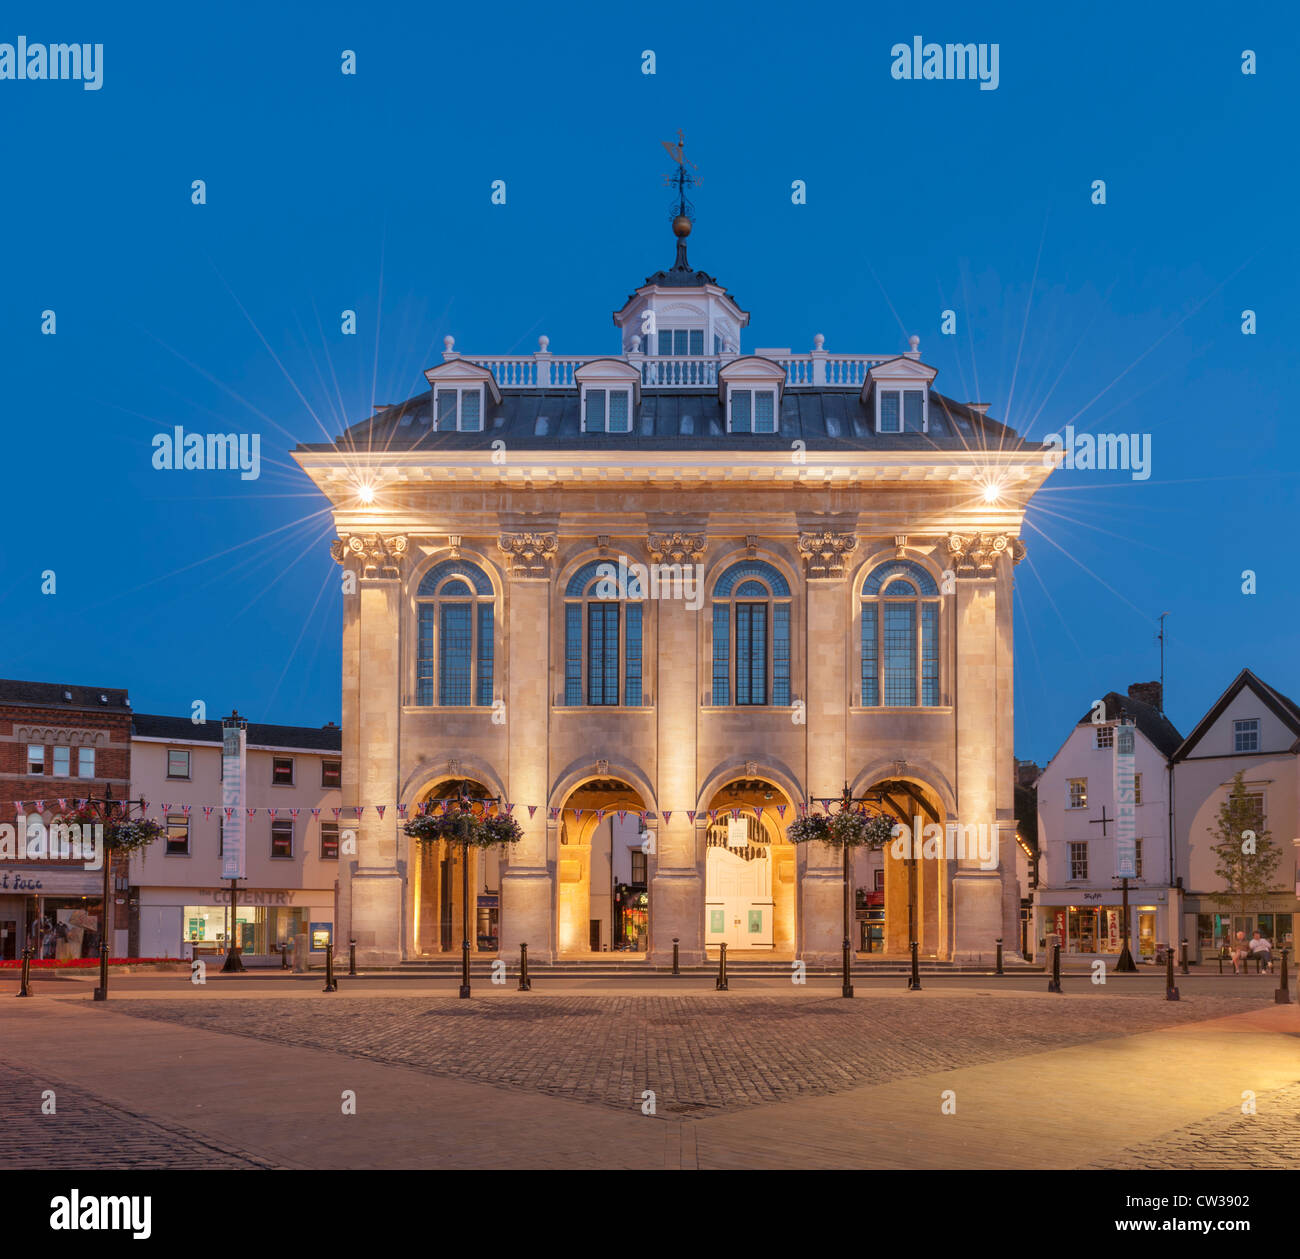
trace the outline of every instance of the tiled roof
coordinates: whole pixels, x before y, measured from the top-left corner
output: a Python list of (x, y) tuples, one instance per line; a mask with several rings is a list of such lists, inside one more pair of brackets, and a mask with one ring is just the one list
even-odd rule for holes
[(802, 439), (809, 451), (881, 451), (1039, 448), (1039, 443), (1024, 443), (1013, 430), (931, 390), (928, 433), (876, 434), (873, 416), (855, 388), (786, 387), (781, 401), (779, 431), (774, 434), (728, 434), (724, 407), (716, 388), (689, 390), (643, 390), (629, 434), (583, 433), (581, 426), (581, 402), (579, 389), (505, 391), (499, 405), (489, 403), (482, 432), (434, 432), (430, 390), (352, 426), (333, 444), (307, 444), (297, 448), (308, 452), (334, 449), (420, 451), (492, 449), (492, 442), (501, 439), (514, 449), (625, 449), (630, 451), (717, 450), (789, 451), (792, 440)]
[[(1164, 713), (1150, 705), (1126, 695), (1110, 692), (1104, 698), (1107, 721), (1115, 721), (1124, 716), (1131, 717), (1142, 734), (1168, 759), (1179, 746), (1183, 738)], [(1092, 724), (1090, 709), (1078, 722), (1079, 726)]]
[(60, 709), (95, 709), (105, 711), (130, 711), (127, 689), (98, 687), (48, 682), (35, 682), (0, 678), (0, 704)]
[(1230, 702), (1245, 688), (1251, 688), (1297, 738), (1289, 751), (1300, 751), (1300, 705), (1265, 682), (1247, 668), (1243, 668), (1234, 680), (1178, 748), (1175, 760), (1185, 759), (1226, 709)]
[[(254, 723), (247, 726), (247, 742), (249, 746), (296, 748), (325, 751), (341, 751), (341, 728), (335, 725), (320, 727), (304, 727)], [(222, 724), (220, 720), (208, 720), (202, 723), (194, 723), (189, 718), (164, 715), (136, 714), (133, 721), (133, 733), (137, 737), (218, 743), (222, 742)]]

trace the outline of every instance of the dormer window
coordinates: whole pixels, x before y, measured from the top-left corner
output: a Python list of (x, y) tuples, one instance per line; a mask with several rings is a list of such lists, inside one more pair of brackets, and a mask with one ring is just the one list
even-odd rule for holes
[(776, 389), (755, 389), (734, 387), (728, 390), (728, 432), (735, 433), (771, 434), (777, 432)]
[(631, 431), (632, 397), (632, 388), (608, 388), (584, 387), (582, 394), (582, 424), (584, 432), (627, 433)]
[(877, 431), (881, 433), (922, 433), (928, 431), (928, 417), (926, 413), (926, 392), (921, 389), (896, 389), (882, 388), (877, 391)]
[(435, 400), (436, 430), (442, 432), (459, 431), (475, 432), (483, 430), (483, 389), (482, 385), (440, 386), (435, 389)]
[(704, 329), (659, 329), (658, 334), (658, 355), (662, 357), (673, 356), (704, 356)]

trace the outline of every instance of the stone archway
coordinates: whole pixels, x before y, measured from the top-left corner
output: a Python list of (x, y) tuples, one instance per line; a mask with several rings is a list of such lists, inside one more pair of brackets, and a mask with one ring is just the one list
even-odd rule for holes
[[(428, 845), (408, 837), (408, 869), (412, 872), (411, 903), (412, 954), (418, 957), (460, 953), (464, 927), (465, 855), (460, 845), (443, 842)], [(500, 930), (500, 887), (501, 855), (494, 850), (482, 850), (471, 846), (468, 855), (468, 921), (471, 953), (496, 953)], [(466, 796), (475, 800), (493, 800), (495, 795), (482, 783), (473, 779), (447, 778), (425, 789), (410, 811), (414, 817), (425, 803), (434, 803)]]
[(614, 951), (629, 958), (646, 958), (649, 945), (649, 856), (642, 848), (640, 815), (649, 809), (639, 792), (622, 778), (591, 777), (573, 786), (560, 807), (558, 825), (556, 900), (556, 949), (559, 956), (584, 957)]
[(704, 938), (706, 950), (715, 954), (724, 941), (730, 951), (750, 952), (772, 958), (794, 958), (796, 946), (797, 863), (795, 846), (786, 839), (785, 829), (795, 816), (793, 803), (782, 789), (768, 778), (743, 776), (721, 784), (706, 805), (704, 841)]

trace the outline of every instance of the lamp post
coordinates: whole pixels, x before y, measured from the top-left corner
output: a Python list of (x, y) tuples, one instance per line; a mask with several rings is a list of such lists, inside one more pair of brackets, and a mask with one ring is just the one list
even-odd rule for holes
[[(843, 846), (843, 873), (844, 881), (842, 959), (842, 997), (851, 999), (854, 995), (851, 968), (851, 926), (852, 894), (850, 861), (851, 847), (846, 842)], [(845, 781), (840, 804), (842, 813), (851, 810), (854, 804), (871, 803), (880, 804), (882, 799), (879, 795), (861, 797), (855, 800), (850, 791), (849, 784)]]
[(100, 957), (100, 973), (99, 986), (94, 990), (93, 999), (97, 1001), (107, 1000), (108, 995), (109, 936), (111, 916), (111, 885), (112, 849), (108, 840), (108, 832), (115, 808), (122, 807), (124, 818), (128, 818), (131, 808), (138, 806), (143, 809), (146, 802), (142, 799), (117, 801), (113, 798), (111, 784), (106, 784), (104, 798), (89, 797), (86, 803), (98, 812), (103, 820), (104, 833), (103, 858), (103, 908), (101, 920)]

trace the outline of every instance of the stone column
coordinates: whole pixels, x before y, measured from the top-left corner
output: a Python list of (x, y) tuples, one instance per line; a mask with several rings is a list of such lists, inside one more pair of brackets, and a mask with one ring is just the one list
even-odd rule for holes
[[(1008, 550), (1014, 555), (1020, 543), (1003, 535), (978, 534), (949, 537), (948, 545), (958, 577), (956, 599), (956, 639), (957, 815), (953, 822), (991, 827), (998, 820), (1001, 762), (999, 743), (1003, 736), (1010, 740), (1009, 679), (1003, 684), (999, 670), (1009, 668), (1009, 648), (1000, 643), (999, 590), (996, 568)], [(1005, 937), (1003, 872), (999, 869), (983, 870), (977, 856), (968, 855), (957, 862), (952, 889), (955, 921), (954, 960), (991, 954), (998, 936)], [(1004, 775), (1010, 788), (1010, 763)], [(1005, 699), (1006, 712), (999, 711)]]
[[(547, 855), (548, 754), (551, 564), (558, 545), (555, 534), (507, 533), (500, 536), (497, 547), (506, 555), (510, 582), (507, 594), (507, 651), (506, 723), (509, 764), (507, 774), (509, 799), (520, 802), (512, 814), (525, 834), (509, 853), (501, 879), (502, 892), (500, 954), (504, 957), (517, 956), (522, 942), (528, 944), (530, 961), (550, 963), (555, 957), (555, 891)], [(536, 803), (540, 806), (530, 819), (525, 804)]]
[[(351, 927), (358, 942), (358, 960), (367, 963), (395, 962), (403, 959), (405, 932), (405, 864), (398, 846), (398, 815), (394, 806), (398, 793), (400, 717), (402, 699), (400, 670), (401, 560), (407, 549), (407, 538), (352, 535), (336, 543), (336, 557), (358, 575), (356, 625), (345, 628), (345, 722), (353, 715), (351, 732), (345, 723), (344, 779), (344, 804), (367, 806), (357, 828), (357, 862), (350, 876)], [(356, 645), (352, 664), (346, 654), (353, 638)], [(388, 805), (382, 820), (375, 804)], [(348, 797), (348, 783), (355, 784), (355, 795)], [(350, 681), (354, 678), (351, 701), (347, 698)]]
[[(690, 608), (686, 599), (659, 599), (643, 606), (657, 617), (657, 659), (654, 677), (657, 725), (658, 803), (661, 812), (657, 826), (651, 828), (656, 849), (650, 858), (649, 961), (653, 966), (671, 963), (674, 936), (680, 940), (680, 960), (685, 964), (704, 963), (704, 906), (705, 884), (696, 827), (686, 815), (697, 808), (697, 721), (702, 685), (698, 670), (701, 617), (707, 615), (707, 600), (698, 611)], [(663, 536), (651, 534), (648, 541), (652, 562), (700, 564), (706, 543), (703, 534), (674, 534)]]
[[(801, 533), (797, 546), (805, 562), (806, 650), (807, 789), (810, 800), (840, 799), (847, 776), (846, 764), (848, 687), (847, 662), (850, 622), (843, 578), (843, 556), (856, 549), (856, 539), (852, 533)], [(801, 959), (813, 965), (831, 964), (841, 959), (845, 889), (842, 853), (826, 845), (808, 844), (802, 884)]]

